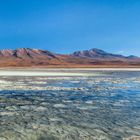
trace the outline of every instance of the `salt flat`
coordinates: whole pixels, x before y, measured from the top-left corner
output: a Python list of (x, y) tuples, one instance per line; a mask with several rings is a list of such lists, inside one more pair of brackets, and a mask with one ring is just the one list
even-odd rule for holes
[(12, 69), (8, 68), (1, 68), (0, 71), (0, 76), (92, 76), (96, 75), (96, 77), (98, 73), (93, 73), (96, 71), (140, 71), (140, 68), (69, 68), (71, 69), (65, 68), (54, 69), (38, 68), (15, 68), (17, 69), (11, 68)]
[(87, 75), (88, 77), (88, 74), (82, 73), (72, 73), (68, 72), (70, 73), (66, 72), (68, 73), (56, 72), (46, 72), (42, 71), (44, 72), (34, 71), (5, 71), (1, 70), (0, 72), (0, 76), (86, 76)]

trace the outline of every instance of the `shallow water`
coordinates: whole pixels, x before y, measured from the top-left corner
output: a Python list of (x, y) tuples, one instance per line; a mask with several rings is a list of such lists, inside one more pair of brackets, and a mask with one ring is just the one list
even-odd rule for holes
[(64, 76), (58, 77), (36, 76), (36, 77), (4, 76), (0, 76), (0, 140), (119, 140), (133, 136), (140, 136), (140, 72), (117, 71), (97, 72), (94, 71), (94, 76), (82, 76), (72, 77)]

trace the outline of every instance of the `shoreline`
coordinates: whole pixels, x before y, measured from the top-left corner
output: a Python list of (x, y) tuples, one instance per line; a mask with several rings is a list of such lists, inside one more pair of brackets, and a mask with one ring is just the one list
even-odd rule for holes
[(51, 69), (43, 68), (33, 68), (35, 69), (27, 68), (18, 68), (6, 69), (2, 68), (4, 69), (0, 69), (0, 76), (42, 76), (55, 77), (68, 76), (72, 77), (77, 76), (96, 76), (99, 74), (95, 72), (107, 72), (111, 71), (111, 72), (113, 71), (120, 72), (118, 71), (123, 72), (140, 72), (140, 68), (63, 68), (59, 69), (55, 68)]
[(111, 70), (116, 71), (140, 71), (140, 68), (123, 68), (125, 67), (119, 68), (121, 67), (117, 68), (113, 68), (115, 67), (110, 68), (102, 67), (104, 68), (99, 67), (101, 68), (87, 68), (89, 67), (85, 68), (79, 68), (81, 67), (77, 68), (79, 67), (75, 68), (56, 68), (58, 67), (54, 68), (39, 67), (2, 67), (4, 68), (0, 68), (0, 72), (1, 70), (10, 71), (14, 71), (12, 70), (17, 71), (17, 70), (21, 71), (25, 70), (30, 71), (53, 71), (51, 70), (55, 71), (59, 71), (63, 70), (68, 71), (78, 70), (76, 71), (80, 70), (81, 72), (81, 70), (96, 71), (113, 71)]

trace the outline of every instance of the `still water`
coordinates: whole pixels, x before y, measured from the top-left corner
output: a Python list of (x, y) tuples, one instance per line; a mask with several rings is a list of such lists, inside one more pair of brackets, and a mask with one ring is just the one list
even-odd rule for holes
[(94, 71), (94, 76), (60, 76), (56, 77), (38, 76), (31, 77), (15, 76), (1, 76), (0, 79), (0, 140), (124, 140), (131, 139), (132, 136), (135, 140), (140, 134), (140, 72), (116, 71)]

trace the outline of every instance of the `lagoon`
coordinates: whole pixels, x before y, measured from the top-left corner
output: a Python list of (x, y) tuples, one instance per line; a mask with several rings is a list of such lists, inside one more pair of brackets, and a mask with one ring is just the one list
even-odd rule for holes
[[(14, 75), (8, 70), (10, 74), (6, 76), (6, 70), (4, 74), (0, 73), (0, 140), (118, 140), (139, 139), (140, 133), (140, 71), (136, 70), (90, 70), (86, 69), (76, 70), (66, 70), (34, 70), (32, 73), (32, 70), (15, 70)], [(56, 75), (52, 75), (54, 71)]]

